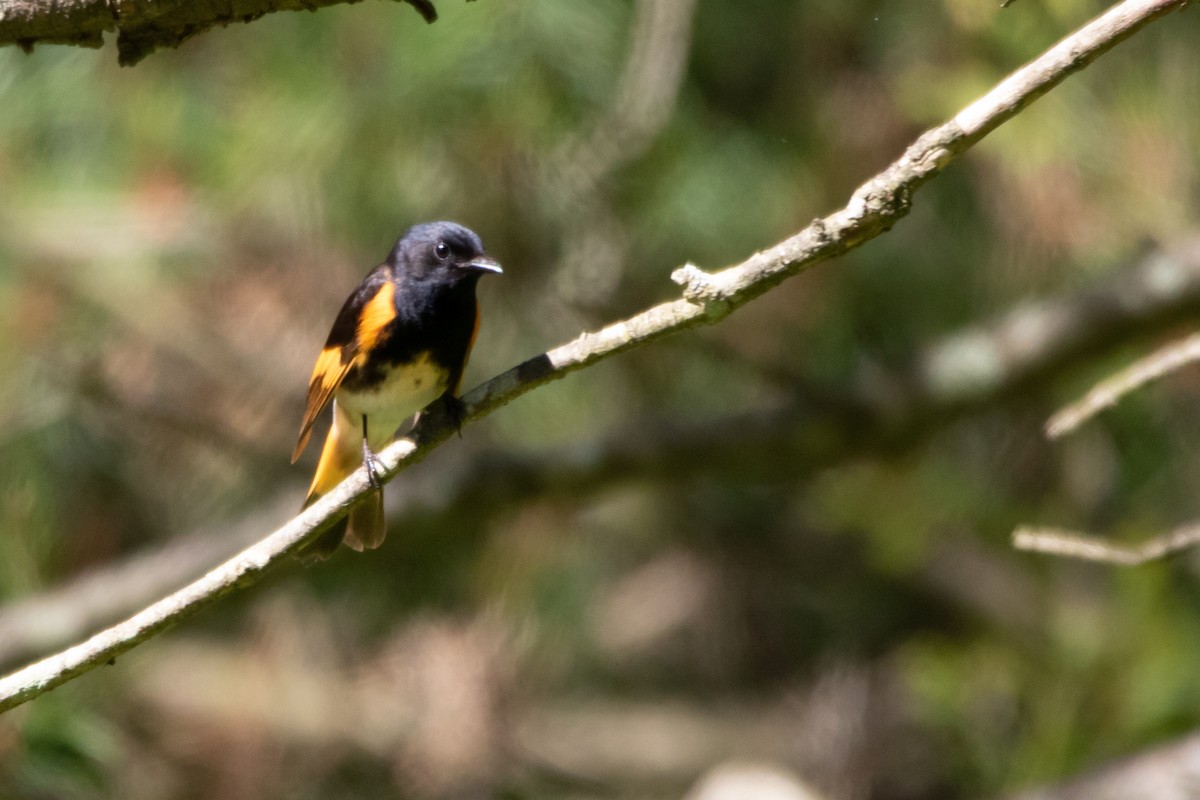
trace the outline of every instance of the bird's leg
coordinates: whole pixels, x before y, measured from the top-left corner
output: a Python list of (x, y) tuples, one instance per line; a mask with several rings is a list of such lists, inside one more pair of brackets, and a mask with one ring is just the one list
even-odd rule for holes
[(460, 398), (456, 396), (450, 391), (446, 391), (442, 397), (446, 413), (449, 420), (454, 426), (458, 434), (461, 439), (461, 428), (466, 416), (466, 405)]
[(381, 483), (379, 474), (382, 469), (382, 466), (377, 456), (370, 447), (368, 441), (368, 428), (367, 415), (362, 415), (362, 431), (363, 437), (362, 442), (363, 462), (367, 470), (369, 483), (372, 488), (377, 490), (381, 488)]

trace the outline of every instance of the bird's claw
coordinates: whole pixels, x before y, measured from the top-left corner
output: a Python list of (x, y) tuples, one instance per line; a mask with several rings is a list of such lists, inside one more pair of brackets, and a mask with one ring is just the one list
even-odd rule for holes
[(454, 427), (458, 434), (461, 439), (461, 429), (463, 424), (466, 420), (467, 412), (466, 404), (459, 398), (447, 393), (443, 397), (445, 412), (449, 421)]
[(378, 457), (371, 449), (367, 441), (363, 439), (363, 463), (367, 470), (368, 480), (371, 488), (377, 490), (381, 488), (381, 478), (383, 467)]

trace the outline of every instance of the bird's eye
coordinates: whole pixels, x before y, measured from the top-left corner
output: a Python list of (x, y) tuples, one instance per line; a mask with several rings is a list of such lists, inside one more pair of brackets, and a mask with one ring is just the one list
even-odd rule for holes
[(439, 259), (444, 260), (448, 258), (450, 254), (450, 248), (443, 242), (438, 242), (435, 247), (435, 254)]

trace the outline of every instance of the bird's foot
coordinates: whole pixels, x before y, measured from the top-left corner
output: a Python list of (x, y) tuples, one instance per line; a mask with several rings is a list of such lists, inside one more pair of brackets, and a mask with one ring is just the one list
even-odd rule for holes
[(362, 445), (363, 455), (363, 463), (367, 470), (369, 484), (373, 489), (377, 490), (381, 488), (381, 478), (383, 470), (383, 466), (379, 458), (370, 447), (365, 438)]
[(461, 399), (450, 394), (446, 393), (442, 398), (446, 415), (451, 424), (455, 427), (460, 439), (461, 437), (461, 428), (466, 419), (467, 413), (467, 408), (465, 403)]

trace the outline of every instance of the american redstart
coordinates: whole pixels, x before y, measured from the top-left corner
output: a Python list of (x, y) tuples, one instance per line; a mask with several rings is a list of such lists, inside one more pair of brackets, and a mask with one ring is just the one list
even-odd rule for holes
[(380, 546), (386, 534), (376, 452), (387, 445), (405, 421), (440, 397), (455, 420), (461, 419), (462, 407), (458, 395), (466, 363), (481, 321), (475, 292), (478, 280), (483, 274), (503, 272), (496, 260), (486, 254), (479, 236), (459, 224), (444, 221), (416, 225), (401, 235), (384, 263), (372, 270), (345, 302), (317, 360), (309, 383), (307, 406), (292, 462), (297, 460), (307, 444), (315, 420), (332, 400), (333, 418), (304, 507), (309, 506), (365, 463), (375, 489), (341, 520), (300, 554), (304, 561), (328, 558), (343, 541), (356, 552)]

